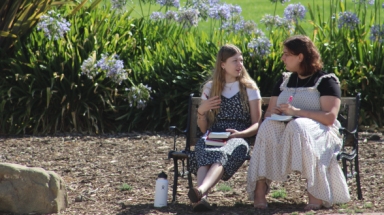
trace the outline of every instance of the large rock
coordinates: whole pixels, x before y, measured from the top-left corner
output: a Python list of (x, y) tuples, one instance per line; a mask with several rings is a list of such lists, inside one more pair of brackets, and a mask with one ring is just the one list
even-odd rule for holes
[(16, 164), (4, 163), (0, 163), (0, 212), (17, 213), (57, 213), (65, 209), (68, 205), (66, 189), (64, 181), (59, 175), (52, 171), (45, 171), (44, 169), (36, 167), (28, 167)]

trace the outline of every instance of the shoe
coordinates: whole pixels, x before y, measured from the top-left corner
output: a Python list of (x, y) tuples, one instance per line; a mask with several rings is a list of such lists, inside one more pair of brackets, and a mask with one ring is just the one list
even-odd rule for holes
[(188, 193), (188, 196), (192, 203), (196, 203), (200, 201), (202, 199), (202, 195), (201, 191), (197, 188), (191, 188)]
[(322, 208), (322, 205), (316, 204), (307, 204), (304, 208), (305, 211), (316, 210), (318, 210)]
[(193, 210), (195, 212), (202, 212), (209, 211), (213, 210), (213, 208), (205, 198), (202, 198), (199, 202), (194, 205)]

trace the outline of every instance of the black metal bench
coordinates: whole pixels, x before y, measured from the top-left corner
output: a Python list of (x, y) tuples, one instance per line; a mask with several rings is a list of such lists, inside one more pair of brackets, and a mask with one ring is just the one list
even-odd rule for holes
[[(338, 117), (338, 119), (342, 125), (340, 131), (343, 136), (343, 145), (342, 150), (336, 158), (342, 162), (342, 169), (346, 179), (354, 177), (356, 178), (356, 182), (358, 199), (362, 200), (362, 194), (360, 182), (358, 152), (358, 123), (361, 97), (359, 92), (355, 97), (342, 97), (340, 111)], [(188, 109), (187, 124), (186, 128), (182, 130), (174, 126), (169, 127), (174, 133), (174, 145), (173, 150), (169, 151), (168, 156), (169, 159), (173, 158), (174, 164), (174, 171), (173, 194), (173, 203), (176, 199), (178, 181), (178, 177), (183, 177), (187, 175), (188, 179), (188, 186), (193, 188), (192, 180), (192, 176), (189, 170), (189, 164), (188, 160), (191, 149), (196, 143), (202, 134), (197, 126), (197, 109), (201, 101), (200, 97), (195, 97), (191, 94), (188, 101)], [(185, 148), (181, 150), (176, 149), (176, 140), (179, 135), (184, 135), (186, 139)], [(269, 102), (269, 97), (262, 97), (264, 110)], [(179, 171), (178, 165), (181, 160), (182, 167), (182, 171)], [(347, 161), (349, 161), (349, 166), (347, 165)], [(348, 166), (350, 169), (348, 172)]]

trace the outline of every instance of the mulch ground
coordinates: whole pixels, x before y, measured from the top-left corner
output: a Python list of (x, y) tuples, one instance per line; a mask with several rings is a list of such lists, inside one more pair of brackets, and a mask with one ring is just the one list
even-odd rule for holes
[[(176, 203), (171, 203), (173, 179), (173, 161), (167, 158), (168, 153), (173, 147), (173, 137), (166, 133), (137, 133), (133, 132), (128, 134), (95, 136), (70, 135), (54, 136), (0, 137), (0, 162), (15, 163), (32, 167), (39, 167), (56, 172), (63, 178), (66, 183), (68, 195), (69, 207), (59, 214), (184, 214), (197, 214), (192, 212), (192, 207), (187, 196), (187, 178), (180, 178)], [(342, 213), (346, 214), (365, 213), (377, 213), (384, 212), (384, 141), (381, 133), (369, 133), (361, 132), (360, 137), (360, 166), (363, 200), (357, 200), (356, 188), (354, 179), (348, 180), (352, 201), (346, 204), (336, 205), (332, 208), (309, 212), (301, 211), (306, 202), (305, 181), (301, 179), (299, 174), (292, 174), (287, 182), (281, 183), (272, 183), (272, 192), (285, 189), (287, 196), (283, 198), (268, 196), (269, 209), (261, 211), (253, 209), (252, 202), (248, 200), (245, 188), (248, 163), (244, 164), (238, 172), (227, 182), (221, 182), (210, 192), (209, 201), (213, 204), (214, 210), (205, 214), (329, 214)], [(162, 171), (166, 171), (169, 181), (168, 198), (168, 206), (164, 208), (153, 208), (155, 186), (157, 175)], [(177, 139), (177, 148), (182, 149), (185, 140), (181, 137)]]

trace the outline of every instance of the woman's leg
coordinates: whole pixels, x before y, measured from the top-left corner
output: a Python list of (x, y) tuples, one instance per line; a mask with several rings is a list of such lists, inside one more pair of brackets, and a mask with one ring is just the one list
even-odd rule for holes
[[(198, 169), (197, 174), (197, 182), (198, 188), (202, 185), (204, 180), (206, 177), (209, 170), (211, 166), (212, 165), (206, 165), (208, 166), (203, 166)], [(203, 193), (203, 194), (204, 198), (207, 194), (207, 192)]]
[(256, 183), (256, 188), (254, 192), (254, 207), (259, 209), (263, 209), (267, 208), (267, 202), (266, 198), (267, 190), (268, 189), (267, 184), (265, 179), (261, 179), (263, 180), (258, 180)]
[(224, 172), (224, 170), (223, 166), (219, 163), (215, 163), (210, 166), (210, 167), (202, 181), (200, 185), (199, 180), (198, 183), (199, 184), (198, 188), (203, 194), (203, 196), (206, 196), (208, 192), (208, 190), (214, 186), (221, 178)]
[(320, 199), (315, 198), (315, 197), (308, 192), (307, 191), (308, 195), (308, 199), (309, 198), (307, 206), (303, 209), (308, 210), (316, 210), (321, 208), (322, 204), (322, 200)]

